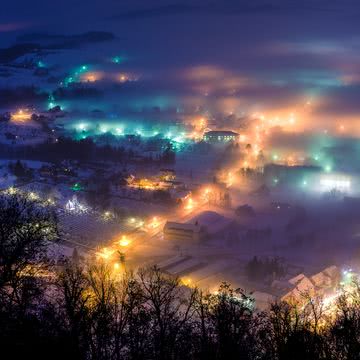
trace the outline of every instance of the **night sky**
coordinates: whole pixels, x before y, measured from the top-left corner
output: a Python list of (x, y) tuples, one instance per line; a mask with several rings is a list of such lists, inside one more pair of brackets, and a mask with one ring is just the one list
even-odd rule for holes
[(290, 108), (308, 100), (316, 102), (315, 114), (318, 121), (337, 121), (339, 116), (353, 122), (360, 112), (360, 104), (358, 97), (360, 86), (360, 28), (359, 24), (360, 2), (355, 0), (305, 0), (301, 1), (283, 0), (268, 2), (261, 0), (238, 1), (234, 0), (198, 0), (178, 1), (162, 0), (158, 1), (142, 0), (64, 0), (60, 1), (28, 0), (17, 0), (4, 2), (0, 16), (0, 46), (5, 47), (14, 44), (18, 36), (35, 33), (70, 35), (93, 31), (108, 31), (116, 35), (116, 40), (103, 46), (124, 50), (131, 59), (131, 65), (152, 79), (150, 86), (190, 98), (207, 94), (222, 99), (228, 111), (236, 97), (236, 109), (242, 106), (247, 110)]

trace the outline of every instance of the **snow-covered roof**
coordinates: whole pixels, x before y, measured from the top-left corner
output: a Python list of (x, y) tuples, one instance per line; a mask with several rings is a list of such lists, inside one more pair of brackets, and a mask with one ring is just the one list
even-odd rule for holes
[(189, 223), (195, 224), (197, 222), (200, 226), (204, 226), (206, 229), (208, 234), (213, 234), (218, 232), (222, 230), (232, 223), (233, 219), (227, 218), (213, 211), (204, 211), (190, 220)]
[(290, 298), (295, 297), (293, 298), (298, 298), (302, 296), (302, 295), (312, 291), (316, 289), (314, 284), (308, 277), (304, 276), (292, 290), (285, 295), (284, 294), (283, 299)]
[(322, 272), (332, 278), (334, 278), (338, 276), (339, 274), (339, 268), (337, 266), (333, 265), (331, 266), (330, 266), (323, 270)]
[(209, 131), (204, 134), (204, 136), (239, 136), (239, 134), (235, 132), (227, 130), (216, 130), (212, 131)]
[(200, 232), (201, 229), (200, 226), (194, 224), (188, 223), (183, 223), (171, 222), (167, 221), (165, 225), (164, 230), (172, 230), (170, 229), (178, 230), (191, 231), (196, 232)]
[(305, 277), (306, 276), (302, 273), (301, 273), (296, 276), (290, 279), (289, 278), (289, 283), (293, 284), (294, 285), (295, 285)]

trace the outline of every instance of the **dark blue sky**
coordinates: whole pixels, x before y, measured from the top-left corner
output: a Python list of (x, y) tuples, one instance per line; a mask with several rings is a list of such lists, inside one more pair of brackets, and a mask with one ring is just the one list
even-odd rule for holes
[(107, 46), (122, 48), (131, 57), (133, 65), (142, 71), (157, 75), (157, 86), (192, 93), (189, 89), (200, 92), (207, 89), (214, 94), (228, 96), (232, 87), (237, 89), (236, 95), (243, 104), (263, 104), (267, 106), (278, 106), (291, 103), (303, 98), (322, 95), (317, 111), (323, 116), (358, 115), (360, 111), (358, 98), (360, 87), (360, 26), (358, 21), (360, 13), (360, 2), (356, 0), (304, 0), (300, 1), (284, 0), (265, 1), (259, 0), (181, 0), (177, 1), (163, 0), (68, 0), (56, 1), (34, 0), (5, 1), (0, 14), (0, 43), (4, 46), (10, 45), (20, 34), (44, 32), (54, 34), (73, 34), (96, 30), (113, 32), (118, 38), (116, 42)]

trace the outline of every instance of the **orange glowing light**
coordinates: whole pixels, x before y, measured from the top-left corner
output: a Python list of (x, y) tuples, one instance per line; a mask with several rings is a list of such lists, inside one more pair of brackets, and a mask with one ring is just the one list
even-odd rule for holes
[(96, 255), (98, 258), (99, 259), (106, 260), (104, 261), (110, 260), (115, 251), (116, 250), (109, 249), (105, 247), (104, 248), (100, 250), (100, 251), (96, 253)]
[(192, 198), (190, 196), (190, 199), (189, 197), (185, 206), (185, 209), (188, 210), (192, 210), (194, 207), (194, 202)]
[(11, 120), (15, 122), (22, 122), (20, 123), (26, 122), (30, 120), (32, 115), (31, 113), (25, 110), (24, 110), (21, 109), (16, 112), (17, 113), (11, 114)]
[(155, 228), (159, 226), (160, 225), (160, 221), (159, 221), (158, 217), (155, 216), (155, 218), (154, 216), (149, 224), (149, 227), (154, 229)]
[(82, 74), (82, 75), (80, 79), (83, 82), (95, 82), (101, 80), (103, 77), (103, 73), (101, 72), (89, 72)]
[(232, 172), (228, 172), (226, 181), (226, 185), (227, 187), (231, 187), (233, 185), (234, 181), (234, 176)]
[(181, 281), (183, 285), (187, 286), (191, 286), (192, 282), (192, 279), (190, 278), (182, 278)]
[(131, 244), (131, 240), (129, 240), (126, 236), (122, 236), (121, 240), (119, 241), (119, 245), (122, 247), (126, 247), (130, 245)]
[(118, 80), (121, 82), (125, 82), (129, 80), (128, 76), (125, 75), (125, 74), (121, 74), (118, 76)]
[(212, 189), (208, 187), (206, 187), (203, 192), (202, 197), (203, 200), (209, 201), (210, 200), (211, 192), (212, 194)]

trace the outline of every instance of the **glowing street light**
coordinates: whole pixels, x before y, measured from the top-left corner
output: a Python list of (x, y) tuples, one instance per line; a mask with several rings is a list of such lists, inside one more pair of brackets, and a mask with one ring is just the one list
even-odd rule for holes
[(102, 216), (102, 219), (105, 221), (109, 221), (114, 219), (115, 217), (114, 213), (113, 213), (110, 211), (105, 211)]
[(192, 198), (190, 196), (190, 199), (189, 197), (185, 206), (185, 209), (188, 210), (192, 210), (194, 207), (194, 202)]
[(119, 245), (122, 247), (126, 247), (130, 245), (131, 244), (131, 240), (130, 240), (124, 235), (123, 235), (119, 242)]
[(192, 285), (192, 279), (190, 278), (182, 278), (181, 281), (182, 284), (189, 287)]
[(109, 249), (105, 247), (98, 252), (96, 254), (98, 258), (106, 261), (110, 260), (115, 251), (116, 250)]

